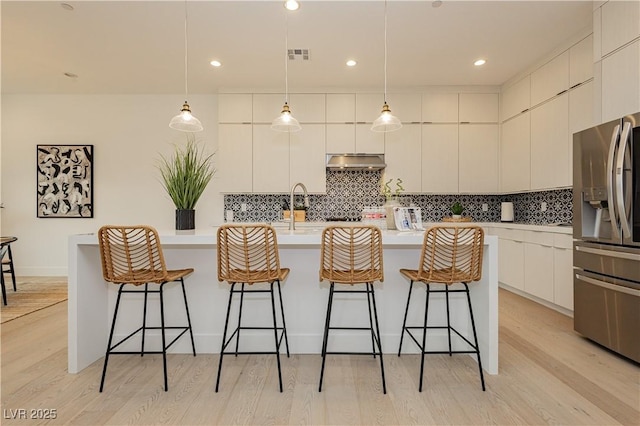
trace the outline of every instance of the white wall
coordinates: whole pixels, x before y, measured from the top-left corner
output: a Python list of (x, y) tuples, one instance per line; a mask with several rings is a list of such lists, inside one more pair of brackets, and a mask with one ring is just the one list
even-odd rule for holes
[[(182, 96), (170, 95), (2, 95), (1, 116), (2, 130), (0, 164), (1, 200), (6, 208), (1, 209), (1, 235), (16, 235), (19, 239), (12, 246), (17, 275), (50, 275), (59, 276), (67, 274), (67, 239), (70, 234), (96, 232), (103, 224), (148, 224), (160, 229), (174, 229), (174, 206), (159, 182), (159, 174), (155, 166), (160, 153), (169, 156), (172, 152), (174, 143), (185, 143), (185, 134), (168, 128), (169, 120), (177, 114), (184, 100)], [(94, 144), (94, 219), (36, 218), (36, 148), (37, 144)], [(205, 131), (195, 134), (209, 153), (217, 150), (217, 95), (192, 95), (188, 99), (195, 116), (202, 121)], [(196, 227), (201, 228), (221, 223), (223, 216), (223, 199), (215, 175), (196, 207)]]

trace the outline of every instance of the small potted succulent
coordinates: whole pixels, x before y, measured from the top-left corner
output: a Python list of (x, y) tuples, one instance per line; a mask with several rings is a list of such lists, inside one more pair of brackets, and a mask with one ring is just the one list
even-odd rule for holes
[(455, 219), (461, 219), (464, 208), (460, 202), (455, 202), (450, 208), (452, 214), (452, 218)]

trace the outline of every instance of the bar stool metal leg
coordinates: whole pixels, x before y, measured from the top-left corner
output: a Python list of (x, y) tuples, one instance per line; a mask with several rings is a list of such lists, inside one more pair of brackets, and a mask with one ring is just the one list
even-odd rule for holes
[(426, 347), (427, 324), (430, 290), (430, 285), (426, 283), (426, 290), (425, 311), (423, 329), (423, 335), (421, 351), (421, 364), (420, 373), (419, 388), (419, 392), (422, 392), (423, 379), (424, 367), (424, 363)]
[(449, 286), (445, 284), (445, 288), (446, 308), (447, 324), (448, 342), (449, 356), (452, 356), (451, 330), (450, 317), (449, 291)]
[(217, 378), (216, 383), (215, 392), (218, 392), (221, 373), (222, 365), (223, 358), (226, 345), (226, 339), (228, 327), (231, 305), (232, 301), (233, 293), (236, 283), (232, 283), (231, 286), (227, 311), (226, 316), (225, 324), (223, 333), (222, 338), (221, 348), (219, 356), (219, 364)]
[(272, 308), (273, 321), (273, 325), (275, 344), (275, 351), (277, 362), (278, 371), (279, 387), (280, 392), (283, 392), (282, 378), (281, 369), (279, 345), (278, 339), (277, 320), (274, 290), (274, 284), (272, 281), (270, 284), (270, 292)]
[(114, 315), (112, 321), (109, 338), (106, 351), (105, 358), (99, 391), (99, 393), (103, 391), (107, 368), (109, 358), (112, 347), (112, 343), (114, 331), (122, 293), (123, 289), (126, 284), (122, 284), (119, 286), (118, 295), (114, 311)]
[(240, 300), (239, 312), (238, 321), (238, 325), (236, 339), (235, 353), (235, 357), (238, 357), (239, 342), (241, 327), (241, 320), (243, 308), (244, 292), (245, 287), (245, 283), (241, 283)]
[(192, 327), (190, 318), (190, 314), (187, 300), (186, 291), (183, 278), (180, 279), (182, 290), (183, 296), (185, 304), (185, 308), (190, 335), (192, 345), (193, 355), (196, 356), (195, 344), (194, 339)]
[[(376, 326), (377, 342), (379, 352), (381, 372), (383, 389), (383, 393), (386, 394), (386, 384), (384, 370), (383, 354), (382, 352), (380, 331), (378, 319), (377, 310), (373, 285), (373, 283), (367, 283), (368, 288), (370, 288), (373, 307), (374, 311), (375, 325)], [(375, 355), (375, 349), (374, 352)]]
[(411, 280), (409, 289), (408, 294), (407, 302), (404, 315), (403, 324), (401, 332), (400, 342), (398, 352), (398, 357), (402, 356), (401, 355), (401, 351), (404, 335), (406, 328), (406, 323), (411, 297), (414, 282), (415, 281)]
[(163, 290), (166, 283), (161, 283), (159, 292), (160, 298), (160, 313), (161, 327), (162, 349), (163, 364), (164, 378), (164, 388), (165, 392), (168, 391), (167, 364), (166, 349), (167, 351), (165, 331), (164, 308), (164, 294)]
[(289, 358), (290, 356), (289, 349), (287, 332), (284, 312), (284, 308), (282, 300), (282, 296), (280, 284), (280, 280), (277, 280), (277, 285), (280, 304), (281, 310), (281, 316), (283, 325), (283, 329), (286, 351), (287, 357)]
[(334, 290), (334, 284), (333, 281), (330, 285), (330, 291), (328, 301), (327, 311), (325, 325), (323, 341), (322, 352), (322, 362), (320, 378), (319, 385), (319, 392), (322, 392), (322, 387), (323, 379), (326, 357), (328, 336), (330, 323), (332, 305)]
[(148, 282), (145, 286), (144, 292), (143, 315), (142, 334), (141, 351), (140, 356), (143, 357), (144, 355), (145, 340), (146, 330), (146, 317), (147, 313), (148, 291)]
[(470, 316), (474, 338), (475, 347), (476, 351), (479, 371), (481, 380), (482, 390), (485, 391), (485, 385), (482, 366), (478, 341), (474, 318), (470, 296), (469, 289), (467, 283), (463, 283), (465, 287), (465, 292), (466, 292), (469, 309)]

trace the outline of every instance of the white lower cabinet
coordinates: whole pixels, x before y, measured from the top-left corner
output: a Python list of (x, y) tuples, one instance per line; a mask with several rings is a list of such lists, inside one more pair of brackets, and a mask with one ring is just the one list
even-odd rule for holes
[(525, 263), (525, 275), (524, 291), (543, 300), (553, 302), (554, 286), (554, 275), (552, 266), (553, 264), (553, 247), (529, 243), (524, 243)]
[(499, 281), (520, 290), (524, 290), (524, 243), (520, 241), (505, 239), (501, 238), (499, 241)]
[(568, 234), (562, 234), (539, 231), (526, 231), (521, 229), (494, 227), (491, 232), (499, 237), (499, 282), (524, 293), (567, 310), (573, 311), (573, 279), (572, 236)]

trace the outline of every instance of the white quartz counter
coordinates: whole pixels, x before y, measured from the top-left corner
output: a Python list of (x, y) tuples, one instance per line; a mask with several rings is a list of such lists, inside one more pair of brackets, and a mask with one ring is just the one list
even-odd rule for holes
[[(69, 236), (69, 373), (76, 373), (103, 357), (117, 292), (117, 285), (105, 283), (102, 277), (97, 236), (93, 234)], [(291, 353), (320, 353), (328, 292), (328, 283), (318, 281), (321, 229), (328, 224), (324, 223), (306, 223), (294, 231), (276, 225), (282, 267), (290, 267), (291, 273), (282, 288)], [(194, 267), (196, 271), (185, 279), (197, 353), (218, 353), (230, 287), (217, 281), (216, 248), (216, 227), (191, 231), (159, 231), (168, 268)], [(424, 231), (383, 231), (385, 281), (375, 284), (379, 313), (383, 349), (385, 353), (397, 353), (405, 304), (409, 285), (398, 273), (399, 268), (417, 268)], [(498, 297), (497, 236), (486, 236), (482, 280), (470, 285), (484, 368), (490, 374), (498, 373)], [(366, 301), (348, 295), (336, 298), (334, 310), (335, 325), (364, 325), (368, 321)], [(128, 294), (123, 297), (115, 336), (121, 336), (138, 327), (141, 320), (141, 298)], [(264, 302), (262, 294), (244, 300), (243, 325), (261, 325), (270, 320), (270, 304)], [(339, 350), (369, 350), (370, 335), (337, 333), (329, 343)], [(184, 322), (184, 310), (178, 286), (167, 283), (167, 324)], [(465, 299), (461, 293), (452, 298), (452, 322), (463, 335), (470, 336), (470, 326)], [(272, 334), (246, 331), (241, 342), (241, 350), (270, 347)], [(417, 286), (412, 297), (412, 308), (409, 312), (408, 324), (421, 324), (424, 304), (424, 286)], [(430, 306), (430, 321), (445, 321), (444, 301), (435, 296)], [(174, 353), (189, 353), (188, 339), (181, 339), (170, 349)], [(446, 334), (435, 330), (430, 344), (446, 344)], [(406, 338), (403, 352), (418, 352), (414, 344)], [(151, 344), (159, 341), (159, 335), (149, 335), (148, 340)], [(157, 309), (150, 311), (150, 323), (157, 319)]]

